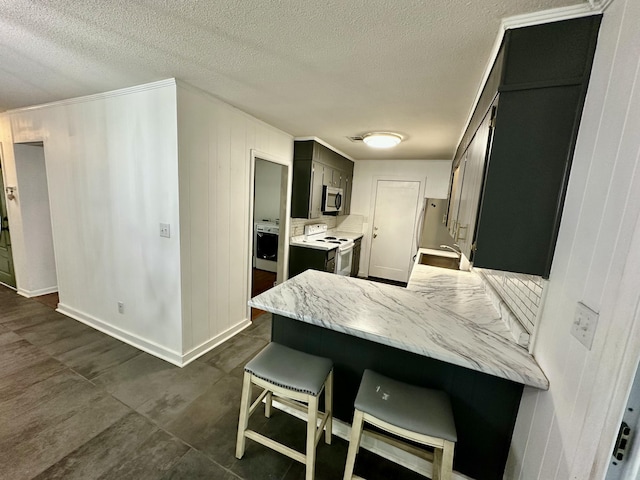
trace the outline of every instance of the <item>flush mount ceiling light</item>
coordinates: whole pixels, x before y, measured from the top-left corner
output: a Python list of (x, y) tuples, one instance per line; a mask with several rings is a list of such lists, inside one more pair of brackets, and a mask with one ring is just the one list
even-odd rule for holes
[(363, 135), (363, 141), (369, 146), (375, 148), (389, 148), (394, 147), (400, 143), (403, 139), (401, 135), (395, 133), (389, 132), (371, 132)]

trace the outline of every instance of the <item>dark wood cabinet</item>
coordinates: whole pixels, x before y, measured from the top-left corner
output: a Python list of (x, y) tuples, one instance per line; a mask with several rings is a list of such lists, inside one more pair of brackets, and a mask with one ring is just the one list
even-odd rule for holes
[(324, 271), (331, 273), (335, 273), (336, 249), (327, 251), (301, 246), (291, 245), (289, 252), (289, 279), (309, 269)]
[(353, 162), (327, 147), (313, 140), (294, 141), (293, 181), (291, 213), (293, 218), (319, 218), (322, 214), (322, 185), (343, 188), (344, 192), (343, 199), (343, 209), (338, 215), (350, 214), (351, 190), (353, 179)]
[[(474, 229), (463, 234), (473, 239), (468, 250), (474, 266), (549, 277), (574, 150), (595, 49), (601, 16), (593, 16), (510, 30), (506, 32), (502, 47), (469, 125), (456, 152), (452, 173), (452, 190), (464, 192), (466, 181), (481, 185), (480, 204)], [(469, 155), (477, 155), (478, 150), (482, 152), (485, 160), (480, 177), (467, 178)], [(483, 131), (487, 116), (497, 101), (495, 119), (488, 137)], [(453, 181), (455, 171), (465, 172), (461, 184)], [(464, 200), (452, 198), (449, 206), (462, 205)]]

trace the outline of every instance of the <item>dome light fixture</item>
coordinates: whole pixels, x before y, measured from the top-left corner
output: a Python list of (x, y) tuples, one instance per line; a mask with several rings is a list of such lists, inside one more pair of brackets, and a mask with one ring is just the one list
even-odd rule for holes
[(400, 143), (404, 139), (401, 135), (391, 132), (371, 132), (363, 135), (363, 139), (364, 143), (371, 147), (376, 148), (389, 148), (394, 147)]

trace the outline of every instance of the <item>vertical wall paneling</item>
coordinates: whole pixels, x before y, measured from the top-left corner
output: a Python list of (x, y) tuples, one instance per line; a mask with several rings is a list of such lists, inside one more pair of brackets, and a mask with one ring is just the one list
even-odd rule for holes
[(228, 236), (230, 243), (229, 259), (240, 259), (240, 261), (234, 261), (229, 266), (229, 285), (242, 287), (231, 289), (229, 297), (230, 304), (227, 328), (231, 327), (240, 319), (244, 319), (247, 311), (246, 302), (248, 295), (246, 288), (246, 277), (250, 260), (248, 247), (249, 241), (249, 209), (248, 204), (250, 183), (249, 179), (250, 151), (246, 144), (246, 123), (244, 118), (240, 116), (233, 116), (231, 127), (231, 153), (230, 176), (237, 182), (231, 190), (230, 195), (230, 222)]
[[(547, 297), (539, 322), (534, 354), (551, 382), (549, 392), (526, 391), (521, 404), (507, 470), (517, 479), (602, 479), (607, 467), (621, 412), (626, 401), (620, 390), (628, 391), (638, 359), (636, 335), (640, 326), (633, 324), (639, 296), (637, 289), (640, 244), (632, 241), (640, 216), (640, 175), (638, 171), (640, 147), (640, 59), (637, 54), (640, 49), (640, 3), (630, 0), (614, 0), (605, 11), (576, 149), (552, 271), (546, 290)], [(584, 302), (600, 314), (592, 348), (588, 350), (570, 335), (570, 330), (578, 301)]]
[[(216, 309), (216, 322), (212, 327), (212, 332), (219, 328), (226, 330), (230, 324), (230, 287), (229, 280), (231, 264), (230, 251), (230, 226), (231, 222), (230, 213), (230, 200), (231, 190), (239, 185), (232, 185), (230, 175), (231, 151), (231, 128), (232, 118), (225, 117), (221, 112), (217, 122), (213, 127), (217, 133), (217, 182), (215, 190), (216, 229), (216, 251), (209, 253), (216, 256), (217, 270), (210, 273), (216, 276), (216, 290), (212, 298), (216, 298), (213, 304)], [(235, 258), (236, 262), (241, 262), (240, 258)]]
[[(185, 362), (220, 343), (247, 325), (249, 320), (247, 306), (250, 258), (249, 251), (252, 232), (250, 228), (250, 200), (251, 150), (259, 150), (291, 165), (294, 138), (192, 87), (179, 83), (177, 97), (180, 122), (178, 129), (178, 142), (181, 154), (178, 161), (180, 168), (189, 178), (180, 181), (180, 199), (186, 199), (189, 205), (188, 221), (181, 221), (181, 237), (190, 238), (189, 247), (183, 246), (182, 255), (189, 255), (189, 268), (182, 269), (184, 296), (190, 298), (190, 307), (183, 309), (183, 318)], [(286, 222), (280, 228), (286, 230)]]
[[(217, 297), (211, 293), (217, 293), (219, 280), (218, 270), (220, 257), (218, 247), (219, 215), (217, 199), (219, 172), (219, 163), (227, 157), (219, 156), (217, 131), (220, 120), (216, 107), (210, 104), (205, 104), (201, 106), (204, 110), (202, 122), (208, 127), (200, 141), (206, 141), (209, 165), (208, 172), (208, 185), (203, 187), (207, 189), (208, 201), (201, 206), (206, 209), (195, 218), (206, 217), (208, 224), (208, 242), (199, 253), (200, 257), (194, 255), (192, 261), (202, 261), (207, 267), (206, 274), (201, 277), (194, 276), (193, 283), (202, 282), (207, 285), (206, 296), (198, 295), (196, 299), (204, 300), (203, 308), (198, 317), (194, 317), (194, 330), (189, 344), (185, 344), (185, 351), (199, 344), (201, 339), (209, 339), (219, 326), (216, 303)], [(187, 158), (182, 158), (179, 163), (188, 163)], [(198, 175), (199, 171), (193, 170), (192, 175)], [(190, 100), (198, 102), (197, 97)]]
[[(109, 93), (2, 113), (2, 137), (10, 174), (15, 175), (14, 142), (43, 142), (50, 200), (51, 217), (60, 301), (60, 311), (175, 363), (180, 363), (182, 347), (178, 193), (176, 93), (175, 81), (169, 80)], [(21, 228), (23, 213), (17, 204), (11, 213), (14, 249), (16, 253), (19, 283), (28, 277), (28, 264), (24, 262), (29, 233)], [(172, 224), (174, 235), (168, 239), (159, 237), (159, 222)], [(117, 301), (125, 302), (125, 314), (118, 314)]]

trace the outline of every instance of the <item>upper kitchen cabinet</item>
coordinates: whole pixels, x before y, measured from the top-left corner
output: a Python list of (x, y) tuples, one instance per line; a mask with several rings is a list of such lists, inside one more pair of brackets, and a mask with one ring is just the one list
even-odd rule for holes
[[(447, 221), (452, 233), (476, 267), (538, 275), (549, 278), (572, 160), (593, 58), (601, 16), (592, 16), (506, 31), (502, 47), (454, 159), (452, 174), (452, 192)], [(460, 184), (455, 172), (465, 172)]]
[(323, 214), (322, 207), (323, 186), (343, 188), (343, 206), (338, 215), (350, 214), (351, 188), (353, 181), (353, 162), (314, 140), (294, 141), (293, 181), (291, 215), (295, 218), (318, 218)]
[(465, 153), (462, 165), (464, 165), (464, 174), (459, 192), (458, 207), (457, 214), (453, 222), (454, 226), (452, 235), (462, 251), (468, 258), (472, 258), (473, 240), (482, 191), (487, 157), (491, 144), (492, 132), (496, 111), (495, 102), (493, 107), (487, 112)]

